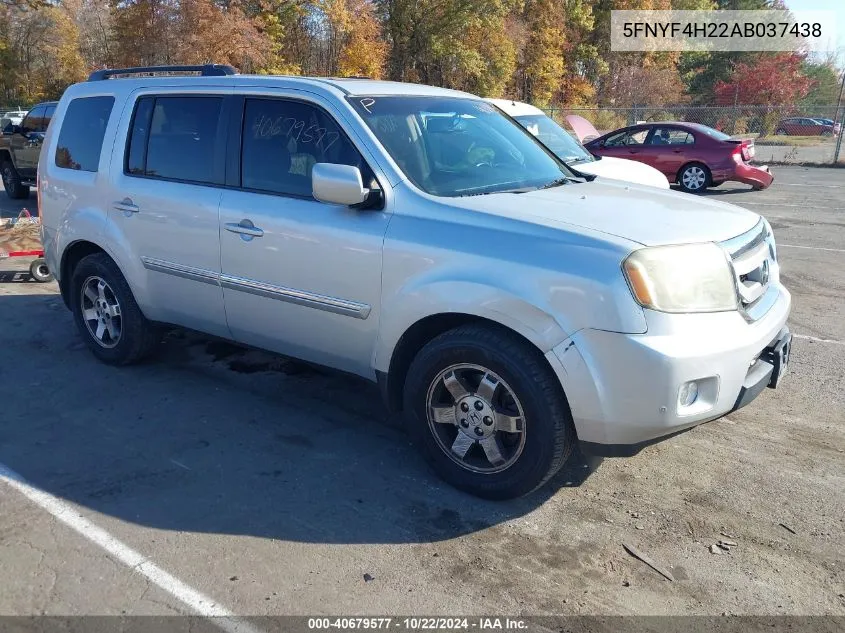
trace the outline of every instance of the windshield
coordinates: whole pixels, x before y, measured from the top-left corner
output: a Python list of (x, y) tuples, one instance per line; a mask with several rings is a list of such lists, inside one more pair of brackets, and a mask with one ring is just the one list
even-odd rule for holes
[(356, 96), (347, 98), (407, 177), (418, 187), (429, 194), (448, 197), (504, 192), (522, 192), (564, 182), (563, 178), (572, 176), (565, 166), (523, 129), (499, 112), (494, 106), (479, 100), (448, 97), (372, 97)]
[(580, 145), (576, 140), (551, 118), (542, 114), (535, 115), (523, 115), (514, 117), (516, 121), (537, 138), (563, 161), (568, 164), (573, 164), (577, 162), (586, 162), (595, 160), (589, 152)]

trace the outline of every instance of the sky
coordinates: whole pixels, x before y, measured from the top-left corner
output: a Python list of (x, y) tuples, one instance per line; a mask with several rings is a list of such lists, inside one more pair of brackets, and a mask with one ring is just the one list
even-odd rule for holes
[(845, 0), (785, 0), (785, 3), (789, 9), (795, 11), (810, 10), (831, 11), (835, 13), (836, 19), (837, 47), (840, 49), (838, 59), (841, 67), (845, 61)]

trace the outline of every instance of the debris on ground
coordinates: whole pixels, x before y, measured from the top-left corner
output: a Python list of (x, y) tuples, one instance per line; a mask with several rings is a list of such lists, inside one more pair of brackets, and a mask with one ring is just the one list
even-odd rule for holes
[(643, 562), (665, 578), (670, 581), (674, 581), (673, 577), (670, 573), (659, 566), (652, 559), (629, 544), (623, 543), (623, 548), (631, 555)]
[(370, 582), (374, 580), (375, 579), (374, 576), (370, 575), (369, 573), (365, 573), (363, 576), (364, 581), (366, 582)]
[(712, 544), (711, 546), (710, 544), (709, 550), (711, 554), (719, 554), (722, 552), (716, 544)]
[(778, 525), (793, 534), (797, 534), (797, 532), (795, 530), (783, 523), (779, 523)]

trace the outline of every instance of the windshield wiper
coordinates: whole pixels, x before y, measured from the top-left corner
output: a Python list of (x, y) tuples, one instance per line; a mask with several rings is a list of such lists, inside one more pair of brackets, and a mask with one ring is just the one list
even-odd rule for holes
[(538, 190), (542, 190), (564, 185), (574, 180), (570, 178), (565, 176), (564, 177), (558, 178), (538, 188)]
[(509, 189), (504, 190), (484, 191), (471, 193), (461, 194), (457, 197), (466, 197), (486, 195), (496, 194), (503, 193), (525, 193), (536, 190), (534, 187), (525, 187), (521, 188)]

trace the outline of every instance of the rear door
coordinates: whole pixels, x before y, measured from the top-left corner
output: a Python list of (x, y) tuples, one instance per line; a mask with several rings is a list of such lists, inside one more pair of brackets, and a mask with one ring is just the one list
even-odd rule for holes
[(136, 92), (130, 98), (117, 138), (113, 154), (112, 185), (109, 219), (130, 253), (131, 261), (123, 264), (134, 268), (133, 278), (144, 285), (141, 295), (147, 304), (141, 306), (149, 318), (223, 336), (229, 337), (219, 282), (220, 264), (218, 213), (224, 182), (226, 126), (230, 90), (223, 88), (160, 93), (150, 89)]
[(695, 139), (693, 133), (680, 128), (669, 126), (657, 126), (649, 138), (643, 153), (649, 164), (659, 170), (672, 181), (680, 168), (689, 159), (688, 152), (695, 148)]

